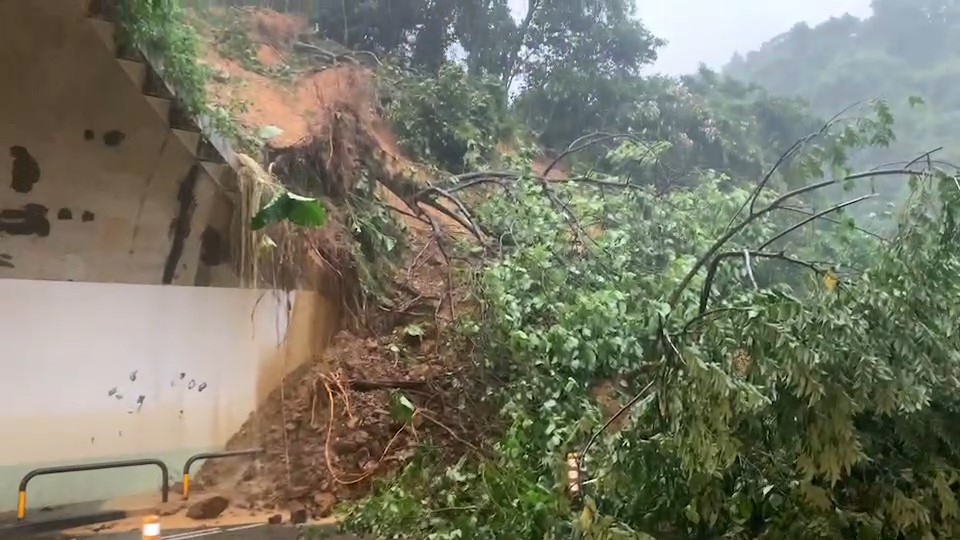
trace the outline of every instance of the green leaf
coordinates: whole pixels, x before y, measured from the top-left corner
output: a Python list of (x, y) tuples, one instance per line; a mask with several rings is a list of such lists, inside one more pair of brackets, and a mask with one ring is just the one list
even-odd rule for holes
[(405, 423), (410, 422), (416, 409), (415, 405), (404, 395), (400, 391), (392, 390), (390, 396), (391, 405), (390, 410), (391, 418), (395, 421)]
[(256, 231), (275, 223), (286, 220), (303, 227), (315, 228), (323, 226), (326, 220), (327, 211), (323, 204), (316, 199), (297, 195), (286, 191), (282, 191), (276, 195), (254, 215), (251, 221), (251, 228)]
[(421, 337), (425, 335), (425, 332), (421, 324), (410, 324), (404, 328), (405, 335), (412, 337)]
[(687, 505), (684, 509), (684, 513), (687, 519), (694, 524), (698, 524), (700, 521), (700, 516), (698, 512), (692, 503)]

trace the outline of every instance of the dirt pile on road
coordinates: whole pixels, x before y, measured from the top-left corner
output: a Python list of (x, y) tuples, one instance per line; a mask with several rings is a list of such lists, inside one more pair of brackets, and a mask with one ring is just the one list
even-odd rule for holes
[[(295, 504), (322, 518), (331, 511), (332, 501), (357, 498), (369, 490), (372, 479), (396, 469), (426, 440), (443, 452), (461, 452), (491, 427), (474, 396), (470, 363), (463, 360), (463, 345), (449, 340), (447, 326), (465, 310), (466, 293), (453, 285), (449, 256), (441, 246), (466, 232), (447, 207), (423, 207), (416, 197), (435, 173), (403, 156), (379, 110), (374, 73), (355, 63), (307, 67), (294, 49), (305, 27), (301, 21), (265, 10), (244, 10), (243, 20), (260, 66), (269, 64), (272, 71), (252, 70), (248, 62), (227, 58), (213, 44), (206, 49), (206, 62), (220, 75), (210, 90), (223, 107), (239, 100), (246, 104), (235, 115), (249, 132), (273, 125), (282, 132), (267, 142), (265, 170), (293, 191), (320, 197), (331, 210), (327, 225), (316, 231), (277, 226), (270, 235), (288, 259), (271, 278), (286, 287), (309, 287), (340, 298), (351, 318), (322, 357), (309, 359), (283, 381), (230, 441), (227, 449), (264, 447), (264, 456), (250, 463), (208, 462), (199, 473), (204, 485), (219, 485), (241, 495), (254, 509)], [(388, 259), (383, 247), (358, 233), (357, 198), (369, 209), (380, 209), (398, 224), (404, 256), (391, 258), (390, 271), (381, 274), (385, 287), (375, 296), (363, 288), (364, 264)], [(281, 78), (270, 75), (281, 64), (288, 65)]]

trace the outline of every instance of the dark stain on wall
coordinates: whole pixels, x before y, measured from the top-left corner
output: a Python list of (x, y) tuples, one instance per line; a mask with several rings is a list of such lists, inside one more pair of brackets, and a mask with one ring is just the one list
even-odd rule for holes
[(35, 184), (40, 180), (41, 174), (39, 165), (35, 158), (22, 146), (10, 146), (10, 154), (13, 159), (11, 175), (12, 177), (11, 186), (13, 190), (19, 193), (29, 193)]
[(27, 204), (22, 208), (10, 208), (0, 210), (0, 232), (12, 235), (36, 235), (42, 237), (48, 236), (50, 232), (50, 224), (47, 218), (48, 208), (39, 204)]
[(125, 138), (125, 134), (118, 130), (111, 130), (103, 134), (102, 139), (104, 144), (109, 147), (115, 147), (120, 145)]
[(94, 131), (90, 129), (86, 129), (83, 133), (83, 137), (85, 141), (91, 141), (95, 139), (95, 133)]
[(228, 254), (226, 247), (220, 232), (211, 226), (207, 226), (201, 237), (201, 241), (200, 258), (202, 263), (208, 266), (217, 266), (225, 262)]
[(176, 217), (172, 221), (170, 229), (171, 235), (171, 245), (164, 268), (162, 279), (162, 284), (172, 284), (176, 270), (183, 253), (185, 242), (190, 233), (190, 226), (196, 205), (194, 196), (197, 183), (200, 176), (200, 164), (192, 165), (185, 178), (181, 181), (177, 196), (178, 210)]
[(62, 208), (58, 211), (57, 218), (60, 220), (70, 220), (73, 218), (72, 211), (68, 208)]
[(0, 268), (11, 268), (11, 269), (15, 267), (12, 262), (12, 256), (8, 254), (4, 253), (0, 253)]
[(92, 222), (95, 218), (95, 214), (89, 210), (85, 210), (81, 215), (81, 221), (85, 223)]

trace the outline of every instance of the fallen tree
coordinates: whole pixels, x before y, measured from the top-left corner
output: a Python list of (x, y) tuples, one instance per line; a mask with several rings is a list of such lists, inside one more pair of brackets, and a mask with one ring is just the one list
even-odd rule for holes
[[(595, 173), (552, 182), (522, 166), (516, 171), (470, 173), (415, 193), (415, 202), (448, 200), (468, 229), (480, 232), (491, 259), (476, 288), (483, 308), (460, 327), (487, 382), (486, 400), (499, 408), (505, 431), (488, 445), (492, 455), (468, 451), (454, 465), (425, 451), (351, 514), (350, 528), (385, 538), (646, 538), (955, 537), (960, 531), (956, 494), (960, 483), (960, 439), (948, 428), (960, 414), (960, 340), (954, 326), (960, 311), (960, 237), (956, 225), (960, 194), (956, 172), (933, 168), (931, 160), (917, 159), (901, 167), (857, 173), (845, 168), (843, 149), (888, 141), (890, 127), (881, 104), (877, 120), (834, 121), (788, 150), (773, 169), (748, 190), (707, 172), (696, 188), (665, 193)], [(914, 193), (886, 237), (855, 222), (843, 212), (871, 195), (832, 202), (817, 195), (825, 189), (882, 177), (901, 177)], [(564, 461), (565, 453), (574, 452), (585, 498), (569, 497)], [(643, 148), (635, 144), (620, 157), (641, 161)]]

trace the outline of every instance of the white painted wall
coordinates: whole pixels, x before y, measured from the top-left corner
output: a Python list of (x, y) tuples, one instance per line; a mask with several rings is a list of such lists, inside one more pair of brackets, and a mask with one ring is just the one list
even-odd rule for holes
[[(14, 508), (16, 484), (23, 473), (36, 466), (138, 457), (171, 456), (170, 468), (178, 470), (186, 454), (222, 447), (282, 376), (323, 348), (336, 323), (336, 314), (326, 301), (312, 293), (290, 294), (290, 312), (285, 293), (204, 287), (186, 287), (0, 279), (0, 434), (0, 487), (0, 511)], [(70, 474), (40, 478), (30, 484), (28, 501), (31, 508), (142, 492), (159, 486), (159, 473), (145, 469), (134, 474), (126, 471)]]

